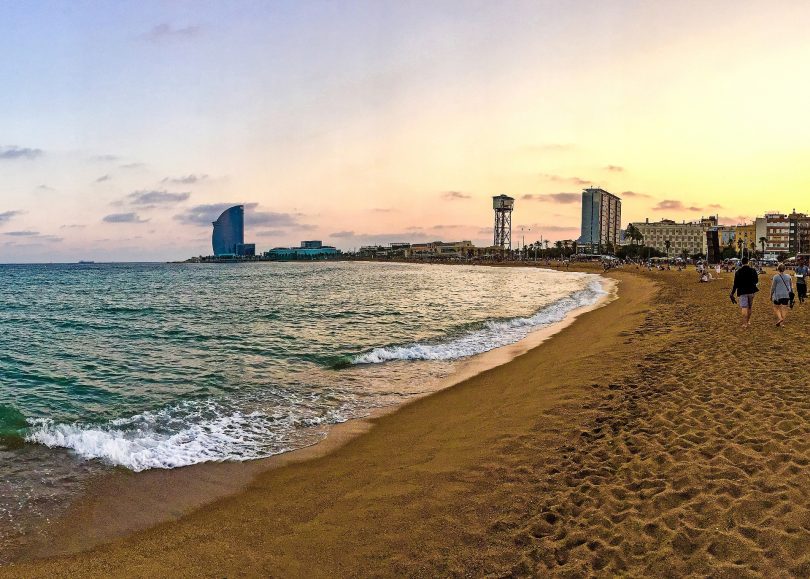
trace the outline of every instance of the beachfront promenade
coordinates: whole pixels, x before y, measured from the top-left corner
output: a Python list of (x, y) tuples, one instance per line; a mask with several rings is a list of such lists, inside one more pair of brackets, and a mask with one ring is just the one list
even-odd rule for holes
[(619, 282), (619, 299), (584, 315), (541, 346), (508, 363), (377, 419), (372, 429), (325, 456), (263, 472), (245, 491), (167, 523), (82, 553), (0, 569), (1, 577), (108, 576), (268, 576), (291, 577), (395, 575), (636, 576), (810, 576), (810, 345), (810, 306), (796, 306), (784, 328), (776, 328), (767, 298), (770, 276), (763, 278), (750, 330), (740, 331), (738, 309), (727, 300), (732, 275), (700, 285), (694, 272), (626, 270), (608, 273)]

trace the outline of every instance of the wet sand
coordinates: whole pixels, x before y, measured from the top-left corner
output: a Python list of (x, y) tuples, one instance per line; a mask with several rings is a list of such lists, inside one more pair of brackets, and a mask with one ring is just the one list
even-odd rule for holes
[[(727, 301), (729, 279), (697, 285), (694, 272), (627, 272), (608, 274), (619, 281), (619, 300), (583, 315), (551, 339), (510, 362), (367, 422), (362, 434), (304, 460), (294, 460), (242, 482), (238, 492), (171, 521), (81, 552), (0, 568), (0, 576), (141, 576), (530, 575), (679, 576), (691, 573), (727, 576), (810, 575), (810, 426), (808, 309), (795, 309), (785, 328), (777, 329), (762, 296), (750, 330), (739, 332), (736, 309)], [(138, 517), (138, 502), (128, 501), (119, 517)]]

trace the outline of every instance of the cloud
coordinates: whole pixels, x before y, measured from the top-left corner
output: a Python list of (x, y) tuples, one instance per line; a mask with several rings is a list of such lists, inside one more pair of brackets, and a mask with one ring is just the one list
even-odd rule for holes
[(652, 198), (652, 196), (644, 193), (642, 193), (631, 191), (625, 191), (619, 194), (619, 195), (624, 197), (637, 198)]
[(391, 213), (396, 212), (399, 210), (392, 208), (372, 208), (371, 210), (372, 212), (381, 213)]
[(689, 211), (698, 212), (703, 211), (703, 208), (694, 206), (686, 206), (681, 201), (675, 200), (663, 200), (652, 208), (655, 211)]
[(80, 224), (66, 224), (60, 226), (60, 229), (82, 229), (86, 228), (86, 225)]
[(710, 204), (707, 206), (708, 208), (717, 209), (723, 209), (724, 207), (720, 204), (713, 203), (715, 204)]
[(132, 205), (144, 206), (162, 204), (162, 205), (179, 203), (187, 200), (190, 196), (190, 192), (182, 192), (174, 193), (163, 190), (141, 190), (129, 194), (127, 198)]
[(103, 154), (97, 155), (92, 157), (91, 160), (99, 162), (114, 162), (119, 160), (120, 158), (119, 156), (110, 154)]
[(455, 229), (459, 229), (467, 227), (463, 225), (452, 224), (448, 225), (442, 224), (438, 224), (430, 227), (431, 230)]
[(107, 174), (104, 175), (96, 179), (95, 182), (96, 183), (104, 182), (112, 179), (111, 175)]
[(126, 213), (122, 213), (110, 214), (104, 217), (102, 221), (109, 223), (144, 223), (150, 220), (140, 218), (136, 213), (132, 212), (128, 212)]
[(180, 39), (185, 38), (190, 38), (196, 36), (200, 30), (198, 26), (175, 27), (169, 23), (162, 23), (153, 27), (144, 37), (148, 40), (156, 42), (176, 38)]
[(34, 159), (43, 155), (43, 151), (41, 149), (20, 147), (16, 146), (8, 146), (4, 147), (0, 147), (0, 160), (29, 159)]
[(545, 202), (552, 202), (564, 204), (571, 204), (579, 202), (583, 195), (579, 193), (552, 193), (550, 194), (526, 194), (520, 197), (523, 200)]
[(603, 168), (607, 171), (612, 172), (623, 172), (624, 170), (625, 169), (621, 166), (613, 165), (607, 165), (607, 166)]
[(13, 231), (5, 232), (4, 235), (19, 238), (24, 238), (27, 240), (32, 240), (50, 242), (55, 242), (62, 241), (63, 238), (47, 234), (42, 234), (36, 231), (26, 230), (19, 230), (17, 231)]
[(35, 236), (39, 235), (39, 232), (28, 230), (20, 230), (16, 231), (9, 231), (4, 233), (4, 235), (19, 237), (28, 237)]
[(145, 163), (138, 162), (134, 162), (132, 163), (122, 164), (118, 167), (125, 169), (136, 169), (143, 168), (145, 167)]
[(340, 231), (332, 233), (332, 234), (328, 237), (341, 239), (355, 237), (356, 235), (354, 231), (348, 230), (346, 231)]
[(540, 177), (553, 182), (568, 183), (576, 185), (581, 185), (583, 186), (592, 184), (592, 182), (588, 180), (583, 179), (579, 177), (565, 177), (558, 175), (553, 174), (541, 173)]
[(0, 212), (0, 225), (9, 221), (13, 218), (23, 213), (22, 211), (13, 210), (11, 211)]
[(719, 221), (724, 224), (740, 224), (752, 222), (754, 220), (749, 216), (739, 215), (735, 217), (733, 216), (719, 216)]
[(36, 187), (37, 190), (48, 191), (54, 191), (55, 189), (45, 184), (41, 184)]
[(183, 184), (187, 185), (196, 183), (209, 179), (208, 175), (204, 174), (199, 175), (193, 174), (189, 174), (189, 175), (177, 177), (167, 177), (161, 180), (161, 183)]
[(442, 198), (449, 200), (457, 200), (470, 199), (472, 196), (469, 194), (457, 191), (447, 191), (441, 194)]
[[(258, 203), (244, 203), (245, 211), (245, 226), (288, 227), (302, 229), (315, 229), (314, 225), (303, 224), (298, 221), (299, 214), (257, 211)], [(212, 222), (216, 220), (223, 211), (240, 203), (218, 203), (216, 204), (205, 204), (192, 207), (182, 213), (175, 215), (174, 219), (185, 224), (201, 226), (210, 226)]]

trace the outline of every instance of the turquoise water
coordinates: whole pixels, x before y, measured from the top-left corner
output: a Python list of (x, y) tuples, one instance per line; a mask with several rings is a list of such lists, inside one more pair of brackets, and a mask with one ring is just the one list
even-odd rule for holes
[(0, 267), (0, 481), (0, 518), (80, 484), (84, 475), (115, 466), (130, 469), (173, 468), (207, 461), (244, 460), (264, 457), (315, 442), (334, 424), (425, 391), (434, 381), (451, 374), (460, 360), (521, 339), (533, 330), (560, 319), (571, 309), (595, 301), (601, 293), (596, 277), (536, 269), (336, 262), (332, 263), (33, 265)]

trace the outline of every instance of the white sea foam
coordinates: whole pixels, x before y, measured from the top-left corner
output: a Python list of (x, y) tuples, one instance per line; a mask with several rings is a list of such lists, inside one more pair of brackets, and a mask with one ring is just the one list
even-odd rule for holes
[(356, 356), (353, 360), (353, 364), (374, 364), (397, 360), (451, 360), (463, 358), (486, 352), (500, 347), (518, 342), (535, 330), (563, 320), (568, 313), (575, 309), (595, 303), (605, 292), (599, 280), (594, 279), (585, 287), (542, 308), (531, 316), (498, 321), (488, 321), (480, 328), (450, 340), (375, 348), (369, 352)]
[[(33, 420), (25, 440), (47, 446), (65, 448), (86, 459), (97, 459), (109, 464), (137, 471), (158, 468), (170, 469), (205, 462), (242, 461), (266, 457), (315, 442), (323, 434), (322, 430), (309, 428), (341, 422), (364, 413), (350, 393), (340, 393), (338, 406), (326, 411), (317, 396), (272, 392), (279, 398), (273, 406), (262, 411), (244, 411), (234, 399), (227, 404), (210, 401), (185, 402), (156, 411), (150, 411), (100, 424), (78, 423), (56, 423), (49, 419)], [(597, 279), (587, 282), (586, 287), (544, 307), (531, 316), (487, 322), (482, 327), (462, 335), (432, 342), (377, 348), (354, 359), (354, 364), (374, 364), (395, 360), (450, 360), (471, 356), (519, 341), (535, 330), (561, 320), (573, 309), (592, 304), (604, 294), (601, 283)]]
[(26, 439), (46, 446), (68, 448), (84, 459), (99, 459), (109, 464), (121, 466), (137, 472), (153, 468), (169, 469), (203, 462), (222, 461), (241, 461), (261, 458), (289, 450), (293, 433), (301, 428), (345, 421), (346, 417), (341, 410), (332, 411), (323, 416), (296, 416), (291, 413), (281, 416), (270, 416), (260, 413), (225, 412), (213, 402), (195, 404), (187, 404), (155, 412), (147, 412), (101, 425), (71, 424), (56, 424), (47, 419), (36, 420)]

